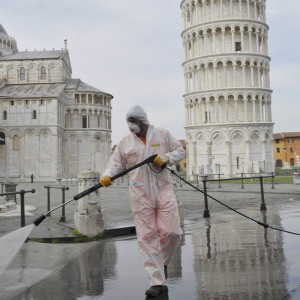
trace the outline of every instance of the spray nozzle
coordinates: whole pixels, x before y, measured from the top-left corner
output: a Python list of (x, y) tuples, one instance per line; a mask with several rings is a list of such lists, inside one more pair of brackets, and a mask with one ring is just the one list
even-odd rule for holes
[(46, 217), (47, 216), (43, 215), (39, 216), (41, 217), (36, 218), (33, 222), (37, 227)]

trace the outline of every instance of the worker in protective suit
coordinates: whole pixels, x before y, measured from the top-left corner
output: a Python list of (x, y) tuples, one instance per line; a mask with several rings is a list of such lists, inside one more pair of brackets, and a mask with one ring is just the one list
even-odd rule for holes
[(128, 112), (126, 116), (128, 127), (131, 133), (123, 138), (114, 151), (110, 159), (107, 167), (102, 177), (99, 182), (103, 186), (109, 186), (112, 184), (111, 177), (132, 166), (139, 163), (152, 155), (157, 154), (153, 164), (144, 165), (130, 172), (130, 182), (129, 189), (132, 214), (136, 229), (139, 248), (144, 260), (144, 267), (150, 279), (150, 288), (146, 290), (146, 295), (150, 297), (155, 297), (162, 293), (167, 287), (165, 286), (168, 274), (167, 267), (176, 249), (180, 242), (182, 231), (180, 225), (180, 219), (171, 174), (164, 166), (169, 163), (176, 164), (185, 157), (185, 152), (180, 142), (173, 137), (166, 129), (155, 127), (149, 123), (147, 116), (142, 107), (135, 105)]

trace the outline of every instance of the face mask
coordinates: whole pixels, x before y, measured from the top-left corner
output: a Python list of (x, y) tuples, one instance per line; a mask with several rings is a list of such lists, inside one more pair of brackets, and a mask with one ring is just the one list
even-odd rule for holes
[(130, 131), (136, 134), (140, 133), (141, 129), (137, 124), (130, 122), (128, 122), (128, 127)]

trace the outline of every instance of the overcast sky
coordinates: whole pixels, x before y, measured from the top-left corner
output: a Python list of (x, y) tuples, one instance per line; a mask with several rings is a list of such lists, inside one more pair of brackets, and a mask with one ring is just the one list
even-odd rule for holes
[[(60, 49), (64, 47), (64, 39), (68, 39), (68, 48), (71, 60), (74, 78), (79, 78), (89, 85), (114, 95), (113, 105), (112, 136), (113, 144), (117, 143), (128, 132), (125, 120), (125, 114), (132, 105), (139, 104), (145, 108), (151, 123), (168, 129), (179, 139), (184, 139), (184, 107), (183, 103), (184, 81), (182, 66), (183, 58), (183, 48), (180, 34), (183, 29), (180, 6), (180, 0), (25, 0), (0, 0), (0, 22), (6, 30), (8, 34), (16, 39), (19, 51)], [(271, 63), (272, 112), (275, 132), (300, 131), (299, 118), (300, 82), (299, 43), (298, 31), (300, 27), (300, 0), (267, 0), (267, 22), (270, 27), (269, 34), (269, 52)]]

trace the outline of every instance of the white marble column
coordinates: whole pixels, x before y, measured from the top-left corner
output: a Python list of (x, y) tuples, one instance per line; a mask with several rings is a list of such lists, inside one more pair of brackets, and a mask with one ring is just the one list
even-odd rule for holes
[[(82, 234), (88, 237), (94, 237), (101, 233), (105, 230), (103, 218), (100, 206), (100, 190), (98, 190), (85, 196), (78, 200), (78, 205), (77, 210), (74, 214), (74, 219), (75, 229)], [(89, 169), (78, 174), (79, 193), (97, 184), (100, 176), (98, 172), (94, 172)]]

